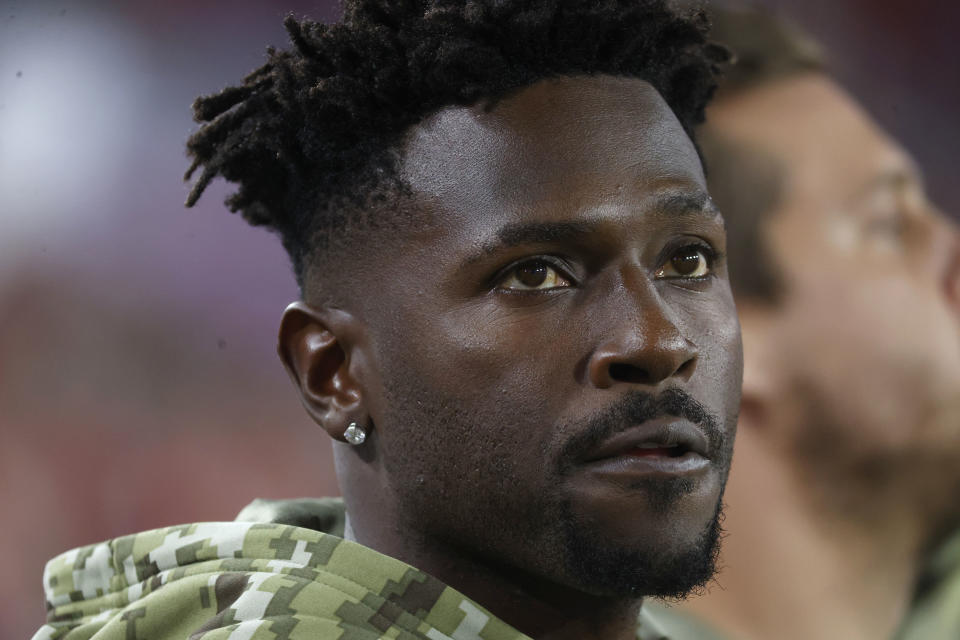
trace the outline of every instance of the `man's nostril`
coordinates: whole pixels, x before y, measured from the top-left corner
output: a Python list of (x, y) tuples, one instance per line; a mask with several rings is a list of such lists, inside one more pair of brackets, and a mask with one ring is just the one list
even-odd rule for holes
[(649, 373), (644, 369), (625, 363), (615, 363), (610, 365), (609, 370), (611, 378), (617, 381), (638, 384), (648, 383), (650, 379)]
[(686, 377), (691, 374), (694, 367), (695, 360), (692, 358), (683, 363), (677, 370), (677, 375), (682, 377)]

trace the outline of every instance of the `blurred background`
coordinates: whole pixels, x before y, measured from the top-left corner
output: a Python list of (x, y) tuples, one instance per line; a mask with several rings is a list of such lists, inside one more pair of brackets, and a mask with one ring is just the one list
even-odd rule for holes
[[(0, 548), (6, 553), (0, 579), (0, 638), (28, 638), (43, 620), (41, 573), (46, 559), (68, 548), (143, 529), (195, 520), (229, 520), (253, 498), (338, 494), (327, 441), (305, 415), (274, 353), (276, 325), (284, 305), (298, 296), (287, 260), (275, 236), (248, 227), (220, 204), (229, 187), (218, 182), (193, 211), (184, 209), (184, 141), (194, 128), (189, 107), (194, 97), (233, 83), (262, 62), (266, 45), (286, 45), (280, 18), (289, 11), (323, 21), (337, 18), (340, 9), (333, 1), (169, 0), (163, 3), (137, 0), (2, 0), (0, 23)], [(770, 0), (764, 3), (808, 30), (826, 46), (835, 75), (922, 164), (933, 199), (956, 218), (960, 202), (953, 155), (960, 146), (960, 61), (953, 33), (960, 22), (958, 3), (930, 0)]]

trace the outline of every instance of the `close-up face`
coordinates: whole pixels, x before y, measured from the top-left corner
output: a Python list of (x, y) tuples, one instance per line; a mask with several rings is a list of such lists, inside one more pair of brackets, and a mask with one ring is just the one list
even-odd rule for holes
[(404, 519), (402, 533), (429, 546), (441, 545), (512, 572), (597, 593), (677, 592), (708, 578), (717, 516), (734, 438), (742, 366), (739, 328), (724, 265), (724, 223), (707, 196), (698, 154), (662, 97), (645, 81), (600, 76), (549, 80), (523, 89), (491, 107), (446, 108), (411, 130), (403, 150), (402, 174), (427, 222), (394, 234), (363, 260), (353, 312), (364, 319), (369, 346), (361, 373), (372, 432), (364, 453), (351, 449), (343, 455), (364, 456)]
[[(960, 451), (960, 331), (958, 295), (960, 256), (957, 227), (926, 199), (920, 176), (910, 159), (836, 84), (818, 73), (778, 81), (717, 103), (710, 113), (711, 130), (771, 158), (783, 177), (779, 201), (764, 227), (769, 254), (774, 257), (785, 291), (763, 353), (775, 396), (770, 410), (794, 430), (789, 438), (801, 444), (814, 462), (851, 464), (854, 470), (917, 476), (934, 469), (940, 480), (957, 476), (955, 461)], [(752, 346), (745, 329), (746, 350)]]

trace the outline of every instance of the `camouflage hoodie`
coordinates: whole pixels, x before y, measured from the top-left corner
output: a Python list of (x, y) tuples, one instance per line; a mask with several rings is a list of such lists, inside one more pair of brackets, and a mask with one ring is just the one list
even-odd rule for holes
[[(407, 564), (331, 534), (282, 522), (309, 520), (316, 527), (342, 531), (342, 504), (336, 501), (255, 502), (240, 517), (259, 516), (281, 521), (204, 523), (175, 526), (127, 536), (67, 552), (49, 561), (43, 574), (49, 619), (32, 640), (322, 640), (428, 639), (433, 640), (522, 640), (527, 638), (460, 593)], [(665, 637), (648, 621), (640, 621), (638, 639), (660, 640)]]

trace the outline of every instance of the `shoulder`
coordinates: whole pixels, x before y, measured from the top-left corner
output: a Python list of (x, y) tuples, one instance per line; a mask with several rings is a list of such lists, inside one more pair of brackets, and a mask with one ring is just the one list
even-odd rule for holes
[[(658, 600), (650, 599), (644, 601), (642, 609), (638, 635), (638, 640), (730, 640), (699, 619), (682, 611), (679, 607), (670, 606)], [(645, 624), (651, 631), (645, 635), (643, 631)]]

